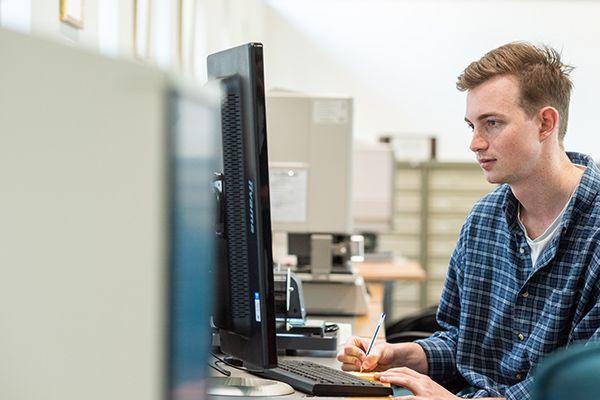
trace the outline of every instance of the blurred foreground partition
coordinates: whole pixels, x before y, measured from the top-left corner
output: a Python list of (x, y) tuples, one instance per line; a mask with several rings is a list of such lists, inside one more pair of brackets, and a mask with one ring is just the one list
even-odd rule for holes
[(0, 30), (0, 181), (1, 185), (0, 230), (0, 399), (182, 399), (203, 397), (208, 340), (208, 323), (212, 285), (207, 277), (213, 257), (213, 195), (210, 189), (215, 160), (218, 123), (214, 95), (160, 71), (126, 61), (116, 60), (27, 36)]

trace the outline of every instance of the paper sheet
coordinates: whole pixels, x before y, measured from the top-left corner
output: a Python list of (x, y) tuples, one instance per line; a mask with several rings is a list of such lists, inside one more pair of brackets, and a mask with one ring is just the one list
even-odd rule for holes
[(307, 218), (307, 191), (308, 169), (304, 167), (296, 167), (292, 168), (280, 167), (270, 167), (269, 175), (270, 185), (270, 193), (271, 215), (273, 222), (305, 222)]

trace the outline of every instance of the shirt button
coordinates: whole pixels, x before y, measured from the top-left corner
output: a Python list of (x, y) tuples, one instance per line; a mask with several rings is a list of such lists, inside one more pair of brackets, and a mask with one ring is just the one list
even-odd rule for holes
[(519, 333), (518, 336), (519, 340), (523, 341), (525, 338), (523, 334), (521, 333)]
[(527, 298), (529, 295), (528, 291), (525, 291), (522, 295), (523, 298)]
[(525, 252), (524, 248), (520, 247), (522, 248), (519, 248), (519, 253), (523, 254)]
[(516, 375), (516, 379), (520, 380), (522, 379), (522, 375), (521, 373), (517, 373)]

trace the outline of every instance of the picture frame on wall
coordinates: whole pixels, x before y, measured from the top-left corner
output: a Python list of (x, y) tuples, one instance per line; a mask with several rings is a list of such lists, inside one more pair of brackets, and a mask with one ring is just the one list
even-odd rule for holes
[(84, 25), (84, 0), (60, 0), (60, 11), (59, 16), (61, 21), (74, 27), (78, 29), (83, 29)]

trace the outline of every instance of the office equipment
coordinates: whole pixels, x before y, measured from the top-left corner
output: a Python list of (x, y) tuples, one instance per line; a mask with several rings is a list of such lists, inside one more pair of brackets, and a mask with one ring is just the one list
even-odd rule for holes
[(296, 92), (270, 91), (267, 97), (267, 121), (269, 128), (269, 152), (273, 230), (283, 232), (348, 234), (352, 232), (351, 216), (352, 142), (353, 100), (348, 97), (313, 96)]
[[(350, 259), (354, 254), (353, 249), (360, 248), (351, 238), (352, 228), (351, 212), (352, 196), (352, 134), (353, 100), (347, 97), (317, 96), (294, 92), (272, 91), (267, 95), (271, 191), (271, 201), (274, 231), (285, 232), (287, 239), (281, 241), (283, 248), (274, 249), (276, 254), (292, 254), (298, 256), (297, 272), (311, 272), (313, 276), (305, 280), (305, 274), (300, 275), (304, 285), (307, 311), (311, 314), (319, 313), (352, 315), (365, 313), (367, 304), (366, 291), (360, 280), (332, 279), (328, 283), (336, 283), (335, 287), (323, 286), (321, 277), (333, 273), (351, 274)], [(343, 293), (343, 297), (364, 297), (356, 302), (352, 301), (340, 305), (330, 300), (332, 292)], [(353, 304), (365, 305), (357, 309)]]
[(393, 391), (389, 386), (385, 386), (379, 383), (356, 377), (350, 374), (309, 361), (284, 360), (279, 362), (278, 367), (273, 369), (267, 369), (256, 374), (266, 378), (273, 379), (288, 383), (298, 390), (317, 396), (387, 396), (392, 395)]
[(337, 350), (338, 342), (338, 336), (337, 331), (328, 331), (324, 321), (317, 321), (309, 320), (302, 326), (292, 326), (289, 330), (281, 329), (277, 331), (277, 348), (287, 355), (297, 355), (301, 351), (313, 351), (332, 352), (332, 357)]
[(338, 342), (337, 329), (329, 329), (324, 321), (310, 320), (306, 319), (306, 310), (301, 280), (288, 268), (285, 272), (276, 270), (274, 274), (275, 290), (275, 306), (277, 337), (277, 348), (289, 355), (297, 354), (297, 351), (302, 350), (336, 351)]
[(390, 232), (392, 228), (393, 208), (394, 168), (395, 164), (393, 151), (391, 145), (379, 143), (373, 144), (355, 141), (353, 160), (352, 203), (352, 216), (354, 230), (358, 232), (371, 232), (375, 233)]
[(222, 191), (224, 231), (218, 233), (220, 250), (218, 254), (217, 307), (214, 318), (215, 325), (220, 328), (220, 341), (223, 352), (243, 360), (254, 367), (265, 368), (276, 366), (274, 302), (271, 296), (274, 290), (271, 248), (267, 155), (267, 145), (263, 80), (262, 45), (253, 43), (210, 55), (207, 60), (209, 79), (219, 82), (223, 91), (222, 116), (222, 162), (223, 170)]
[[(340, 243), (339, 237), (352, 233), (351, 215), (352, 139), (352, 98), (313, 96), (296, 92), (270, 91), (267, 96), (269, 139), (272, 220), (274, 230), (291, 234), (288, 241), (289, 246), (283, 250), (283, 254), (294, 254), (306, 250), (299, 265), (308, 266), (329, 273), (327, 269), (329, 264), (345, 266), (345, 262), (340, 262), (339, 255), (334, 254), (334, 248), (325, 244), (320, 246), (319, 234), (334, 235), (334, 243)], [(307, 244), (302, 249), (292, 243), (304, 240)]]
[(288, 252), (296, 257), (297, 261), (294, 267), (296, 272), (306, 272), (316, 275), (320, 275), (332, 273), (352, 273), (352, 266), (351, 261), (362, 261), (364, 258), (364, 239), (359, 235), (329, 234), (308, 234), (288, 233)]
[[(219, 81), (224, 93), (224, 99), (221, 109), (222, 116), (223, 156), (223, 175), (217, 178), (216, 187), (224, 205), (218, 208), (224, 213), (217, 226), (222, 228), (217, 233), (220, 248), (216, 274), (217, 282), (217, 304), (213, 320), (219, 329), (221, 349), (232, 361), (236, 357), (251, 373), (258, 374), (268, 373), (278, 365), (276, 343), (273, 263), (271, 255), (271, 227), (266, 124), (264, 102), (262, 44), (252, 43), (213, 54), (208, 59), (209, 79)], [(224, 382), (211, 380), (209, 384), (209, 393), (217, 393)], [(260, 384), (261, 388), (269, 389), (277, 386)], [(254, 392), (249, 388), (242, 391), (247, 395)], [(280, 383), (277, 393), (286, 388)], [(262, 395), (274, 395), (266, 392), (261, 391)], [(302, 379), (298, 376), (295, 381)]]
[(282, 323), (289, 324), (293, 326), (300, 326), (305, 324), (306, 316), (306, 311), (304, 303), (304, 296), (302, 284), (295, 274), (291, 272), (291, 268), (286, 268), (285, 272), (283, 271), (274, 271), (274, 285), (275, 313), (276, 319)]
[[(209, 80), (219, 83), (222, 91), (221, 126), (222, 174), (218, 175), (216, 183), (219, 215), (217, 222), (216, 305), (212, 321), (219, 330), (220, 350), (230, 357), (241, 360), (250, 369), (272, 368), (277, 365), (277, 352), (275, 330), (274, 284), (272, 259), (266, 122), (265, 111), (262, 44), (251, 43), (210, 55), (207, 60)], [(245, 383), (256, 386), (242, 390), (243, 394), (258, 393), (264, 396), (283, 392), (292, 393), (292, 388), (283, 384), (265, 384), (255, 380)], [(216, 393), (222, 390), (221, 386), (229, 381), (217, 381), (213, 379), (209, 383), (209, 393)]]
[(0, 64), (0, 179), (2, 183), (0, 278), (0, 352), (4, 360), (0, 380), (0, 399), (145, 399), (149, 400), (182, 399), (184, 394), (203, 398), (209, 335), (204, 328), (208, 322), (212, 287), (204, 277), (213, 257), (212, 199), (208, 190), (212, 177), (218, 122), (214, 98), (194, 85), (155, 69), (122, 60), (109, 59), (68, 46), (0, 29), (2, 60)]
[(436, 159), (437, 149), (437, 139), (435, 135), (427, 134), (410, 133), (402, 132), (388, 132), (380, 134), (380, 142), (391, 144), (394, 150), (394, 156), (397, 161), (407, 161), (413, 163), (432, 161)]
[(364, 315), (368, 313), (368, 306), (370, 298), (366, 290), (364, 279), (356, 274), (333, 274), (314, 276), (309, 273), (296, 273), (303, 283), (307, 313), (317, 315), (343, 315), (347, 316)]
[[(355, 274), (351, 263), (354, 243), (352, 239), (356, 236), (323, 234), (303, 234), (289, 233), (288, 238), (288, 251), (296, 256), (297, 264), (294, 268), (296, 274), (303, 282), (305, 297), (305, 306), (308, 313), (315, 315), (362, 315), (367, 313), (369, 299), (364, 282), (360, 277)], [(336, 301), (332, 301), (331, 294), (335, 293)]]

